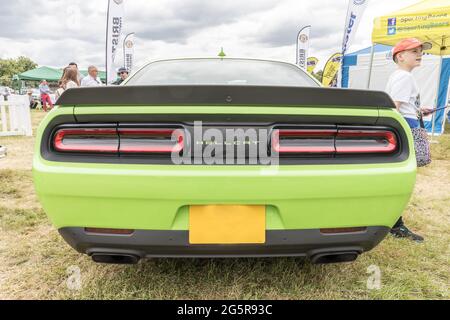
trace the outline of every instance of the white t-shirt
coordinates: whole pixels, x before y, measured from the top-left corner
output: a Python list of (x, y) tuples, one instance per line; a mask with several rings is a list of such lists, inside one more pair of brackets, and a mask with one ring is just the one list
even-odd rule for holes
[(417, 84), (412, 74), (412, 73), (399, 69), (391, 75), (389, 79), (385, 90), (391, 97), (395, 101), (401, 103), (399, 110), (403, 117), (407, 118), (416, 119), (418, 118), (418, 112), (421, 106), (420, 97), (420, 92)]
[(85, 77), (84, 77), (81, 82), (81, 87), (92, 87), (103, 86), (103, 85), (99, 77), (95, 78), (94, 78), (89, 75)]
[(68, 81), (65, 88), (66, 90), (68, 89), (75, 88), (79, 87), (78, 84), (73, 81), (69, 81), (69, 83)]

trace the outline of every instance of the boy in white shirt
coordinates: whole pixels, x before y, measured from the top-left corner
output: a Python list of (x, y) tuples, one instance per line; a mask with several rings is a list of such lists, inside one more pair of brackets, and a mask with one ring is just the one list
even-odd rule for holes
[[(415, 68), (421, 65), (423, 50), (428, 50), (432, 47), (431, 43), (422, 43), (419, 39), (411, 38), (400, 41), (393, 49), (393, 58), (398, 68), (389, 78), (386, 88), (386, 92), (390, 95), (394, 102), (397, 109), (405, 119), (411, 128), (420, 128), (419, 113), (426, 114), (431, 112), (432, 108), (421, 108), (420, 97), (420, 92), (417, 84), (411, 72)], [(412, 232), (405, 226), (401, 217), (391, 230), (391, 234), (399, 238), (409, 238), (418, 242), (423, 242), (424, 238)]]

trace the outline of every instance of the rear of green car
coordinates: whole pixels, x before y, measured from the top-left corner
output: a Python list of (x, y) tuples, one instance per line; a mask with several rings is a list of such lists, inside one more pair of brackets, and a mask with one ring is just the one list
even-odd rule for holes
[[(92, 256), (94, 261), (112, 263), (133, 263), (142, 258), (157, 257), (224, 257), (307, 256), (317, 263), (350, 261), (376, 246), (386, 235), (402, 213), (410, 198), (415, 182), (416, 166), (411, 135), (406, 123), (391, 106), (368, 107), (355, 105), (343, 106), (297, 104), (233, 104), (227, 95), (225, 103), (178, 105), (174, 104), (120, 105), (66, 103), (49, 114), (39, 126), (34, 161), (34, 179), (39, 199), (52, 222), (67, 242), (78, 251)], [(208, 164), (204, 162), (173, 164), (170, 157), (160, 152), (142, 154), (121, 152), (127, 130), (179, 128), (189, 133), (199, 120), (204, 129), (211, 128), (267, 128), (270, 134), (286, 134), (286, 155), (279, 154), (279, 164)], [(119, 144), (115, 153), (81, 152), (57, 148), (59, 132), (74, 130), (108, 129)], [(351, 137), (366, 132), (388, 132), (391, 138), (384, 137), (380, 144), (387, 145), (386, 139), (395, 139), (395, 149), (385, 152), (347, 153), (339, 154), (337, 146), (351, 143), (357, 146), (370, 138)], [(318, 141), (317, 135), (325, 135), (320, 144), (331, 143), (332, 152), (306, 153), (291, 151), (297, 140), (307, 143)], [(189, 144), (209, 144), (206, 138), (190, 137)], [(309, 132), (306, 140), (289, 136)], [(269, 154), (275, 140), (268, 137)], [(230, 218), (235, 210), (244, 214)], [(344, 132), (351, 132), (346, 142)], [(217, 224), (203, 221), (207, 217)], [(259, 231), (259, 237), (249, 235)]]

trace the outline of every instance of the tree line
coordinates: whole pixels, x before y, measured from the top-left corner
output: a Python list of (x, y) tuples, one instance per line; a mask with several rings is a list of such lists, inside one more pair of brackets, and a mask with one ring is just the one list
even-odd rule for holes
[(38, 65), (33, 61), (29, 58), (24, 56), (19, 57), (14, 59), (0, 59), (0, 85), (5, 86), (11, 87), (12, 83), (12, 79), (14, 75), (22, 73), (36, 68)]

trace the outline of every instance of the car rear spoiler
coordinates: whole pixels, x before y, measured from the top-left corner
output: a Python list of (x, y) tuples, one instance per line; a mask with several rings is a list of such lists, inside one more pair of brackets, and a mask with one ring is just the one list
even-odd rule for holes
[(114, 86), (70, 89), (64, 92), (56, 104), (62, 106), (146, 106), (154, 105), (201, 106), (223, 105), (238, 106), (302, 106), (372, 108), (395, 108), (395, 104), (387, 93), (376, 91), (313, 87), (250, 86), (194, 85), (173, 85), (169, 86)]

